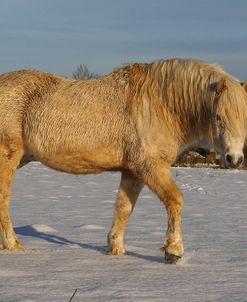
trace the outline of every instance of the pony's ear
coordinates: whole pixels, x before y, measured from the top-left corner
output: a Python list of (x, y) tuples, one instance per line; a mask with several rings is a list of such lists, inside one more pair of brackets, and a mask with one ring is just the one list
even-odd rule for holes
[(247, 80), (243, 82), (242, 81), (241, 85), (245, 90), (247, 93)]
[(219, 95), (221, 95), (223, 91), (227, 90), (226, 80), (224, 79), (222, 80), (220, 80), (216, 85), (216, 93)]

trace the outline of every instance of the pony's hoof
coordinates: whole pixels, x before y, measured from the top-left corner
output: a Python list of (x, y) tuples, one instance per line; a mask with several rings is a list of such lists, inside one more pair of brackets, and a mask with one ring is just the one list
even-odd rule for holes
[(112, 250), (108, 252), (108, 255), (113, 256), (122, 256), (126, 254), (125, 250), (121, 248), (113, 248)]
[(166, 252), (165, 255), (165, 263), (168, 264), (176, 264), (178, 261), (179, 260), (183, 257), (175, 255), (174, 254), (170, 254)]
[(17, 240), (14, 240), (16, 241), (12, 244), (5, 245), (1, 245), (1, 249), (10, 251), (24, 250), (24, 248), (22, 244)]

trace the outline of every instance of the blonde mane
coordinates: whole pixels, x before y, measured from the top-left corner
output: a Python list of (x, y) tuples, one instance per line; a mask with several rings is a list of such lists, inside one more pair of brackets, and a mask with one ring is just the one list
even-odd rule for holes
[[(169, 60), (159, 60), (149, 64), (131, 64), (115, 70), (112, 75), (116, 79), (120, 79), (125, 81), (129, 91), (129, 105), (131, 110), (142, 111), (141, 107), (145, 106), (150, 108), (156, 108), (156, 116), (164, 120), (174, 134), (178, 135), (181, 128), (185, 131), (190, 131), (192, 126), (200, 125), (197, 131), (208, 131), (209, 126), (208, 122), (214, 123), (217, 112), (234, 122), (234, 116), (241, 120), (243, 125), (247, 119), (247, 102), (246, 95), (243, 89), (239, 89), (239, 80), (224, 71), (220, 66), (197, 60), (184, 59), (171, 59)], [(216, 83), (224, 79), (226, 81), (228, 89), (222, 95), (219, 102), (216, 90)], [(200, 135), (195, 129), (195, 134)], [(157, 110), (161, 108), (162, 106), (164, 110)]]

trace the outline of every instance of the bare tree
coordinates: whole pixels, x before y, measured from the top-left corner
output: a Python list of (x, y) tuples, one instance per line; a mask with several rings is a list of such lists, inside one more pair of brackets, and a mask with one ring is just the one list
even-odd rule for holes
[(87, 66), (88, 65), (84, 65), (80, 64), (74, 72), (72, 72), (72, 77), (77, 80), (85, 80), (93, 78), (97, 78), (101, 75), (97, 74), (96, 74), (90, 71), (89, 70)]

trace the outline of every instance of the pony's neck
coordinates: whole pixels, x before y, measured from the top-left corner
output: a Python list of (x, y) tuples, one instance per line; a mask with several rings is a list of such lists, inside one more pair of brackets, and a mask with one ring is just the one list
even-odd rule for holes
[(203, 112), (200, 117), (199, 115), (197, 120), (188, 118), (190, 117), (185, 110), (182, 115), (182, 109), (179, 115), (173, 115), (172, 118), (167, 114), (165, 114), (164, 122), (165, 126), (165, 132), (169, 138), (173, 138), (176, 149), (177, 155), (182, 153), (191, 147), (199, 146), (204, 145), (211, 146), (213, 141), (213, 134), (211, 122), (211, 118), (205, 118)]

